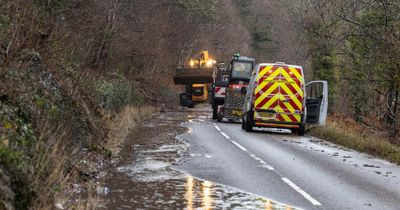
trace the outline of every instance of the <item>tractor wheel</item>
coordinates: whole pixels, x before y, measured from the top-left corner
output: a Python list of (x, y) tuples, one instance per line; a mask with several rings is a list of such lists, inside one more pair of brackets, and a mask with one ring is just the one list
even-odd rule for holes
[(222, 113), (218, 113), (217, 116), (217, 122), (222, 122), (223, 116), (223, 114)]
[(218, 116), (218, 112), (217, 108), (213, 108), (213, 112), (212, 119), (215, 120), (216, 120)]

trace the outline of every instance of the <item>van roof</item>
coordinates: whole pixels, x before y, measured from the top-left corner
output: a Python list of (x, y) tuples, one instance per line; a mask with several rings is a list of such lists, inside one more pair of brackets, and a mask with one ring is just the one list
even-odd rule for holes
[(276, 62), (278, 63), (260, 63), (256, 65), (261, 66), (268, 66), (275, 65), (288, 66), (296, 68), (301, 68), (302, 70), (302, 66), (297, 65), (293, 65), (280, 62)]

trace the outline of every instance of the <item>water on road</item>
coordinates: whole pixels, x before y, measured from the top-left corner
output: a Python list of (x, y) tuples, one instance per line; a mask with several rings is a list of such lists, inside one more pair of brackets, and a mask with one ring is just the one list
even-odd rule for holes
[(236, 189), (194, 177), (182, 171), (174, 170), (174, 165), (179, 165), (185, 156), (194, 156), (202, 154), (190, 154), (188, 145), (185, 140), (186, 134), (191, 132), (191, 124), (200, 123), (210, 119), (206, 111), (193, 111), (162, 113), (158, 113), (152, 116), (150, 120), (143, 123), (133, 132), (121, 153), (121, 159), (110, 168), (108, 177), (105, 184), (110, 190), (109, 194), (104, 195), (105, 209), (272, 209), (296, 209), (294, 207)]

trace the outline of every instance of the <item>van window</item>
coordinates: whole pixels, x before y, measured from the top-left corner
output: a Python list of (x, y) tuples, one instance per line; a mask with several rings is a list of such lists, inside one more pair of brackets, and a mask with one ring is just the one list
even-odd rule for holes
[(307, 95), (307, 99), (318, 99), (323, 97), (323, 84), (314, 84), (316, 85), (311, 85), (306, 87)]
[(232, 74), (232, 78), (249, 78), (251, 77), (252, 69), (252, 63), (244, 62), (235, 62), (233, 63)]

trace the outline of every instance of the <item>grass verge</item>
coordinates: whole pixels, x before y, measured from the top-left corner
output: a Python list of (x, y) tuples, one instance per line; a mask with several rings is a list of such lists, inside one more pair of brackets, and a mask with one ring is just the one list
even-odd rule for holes
[(329, 119), (325, 127), (317, 127), (310, 130), (309, 134), (311, 135), (345, 147), (361, 152), (367, 153), (389, 161), (400, 165), (400, 146), (390, 143), (384, 136), (374, 133), (367, 129), (362, 129), (353, 122), (348, 123), (348, 120), (335, 120)]
[(151, 106), (145, 106), (141, 107), (133, 106), (126, 106), (118, 113), (112, 117), (106, 115), (105, 120), (107, 122), (107, 126), (109, 130), (109, 137), (105, 146), (106, 149), (114, 156), (118, 155), (121, 148), (121, 145), (134, 127), (143, 120), (147, 118), (154, 113), (159, 112), (158, 108)]

